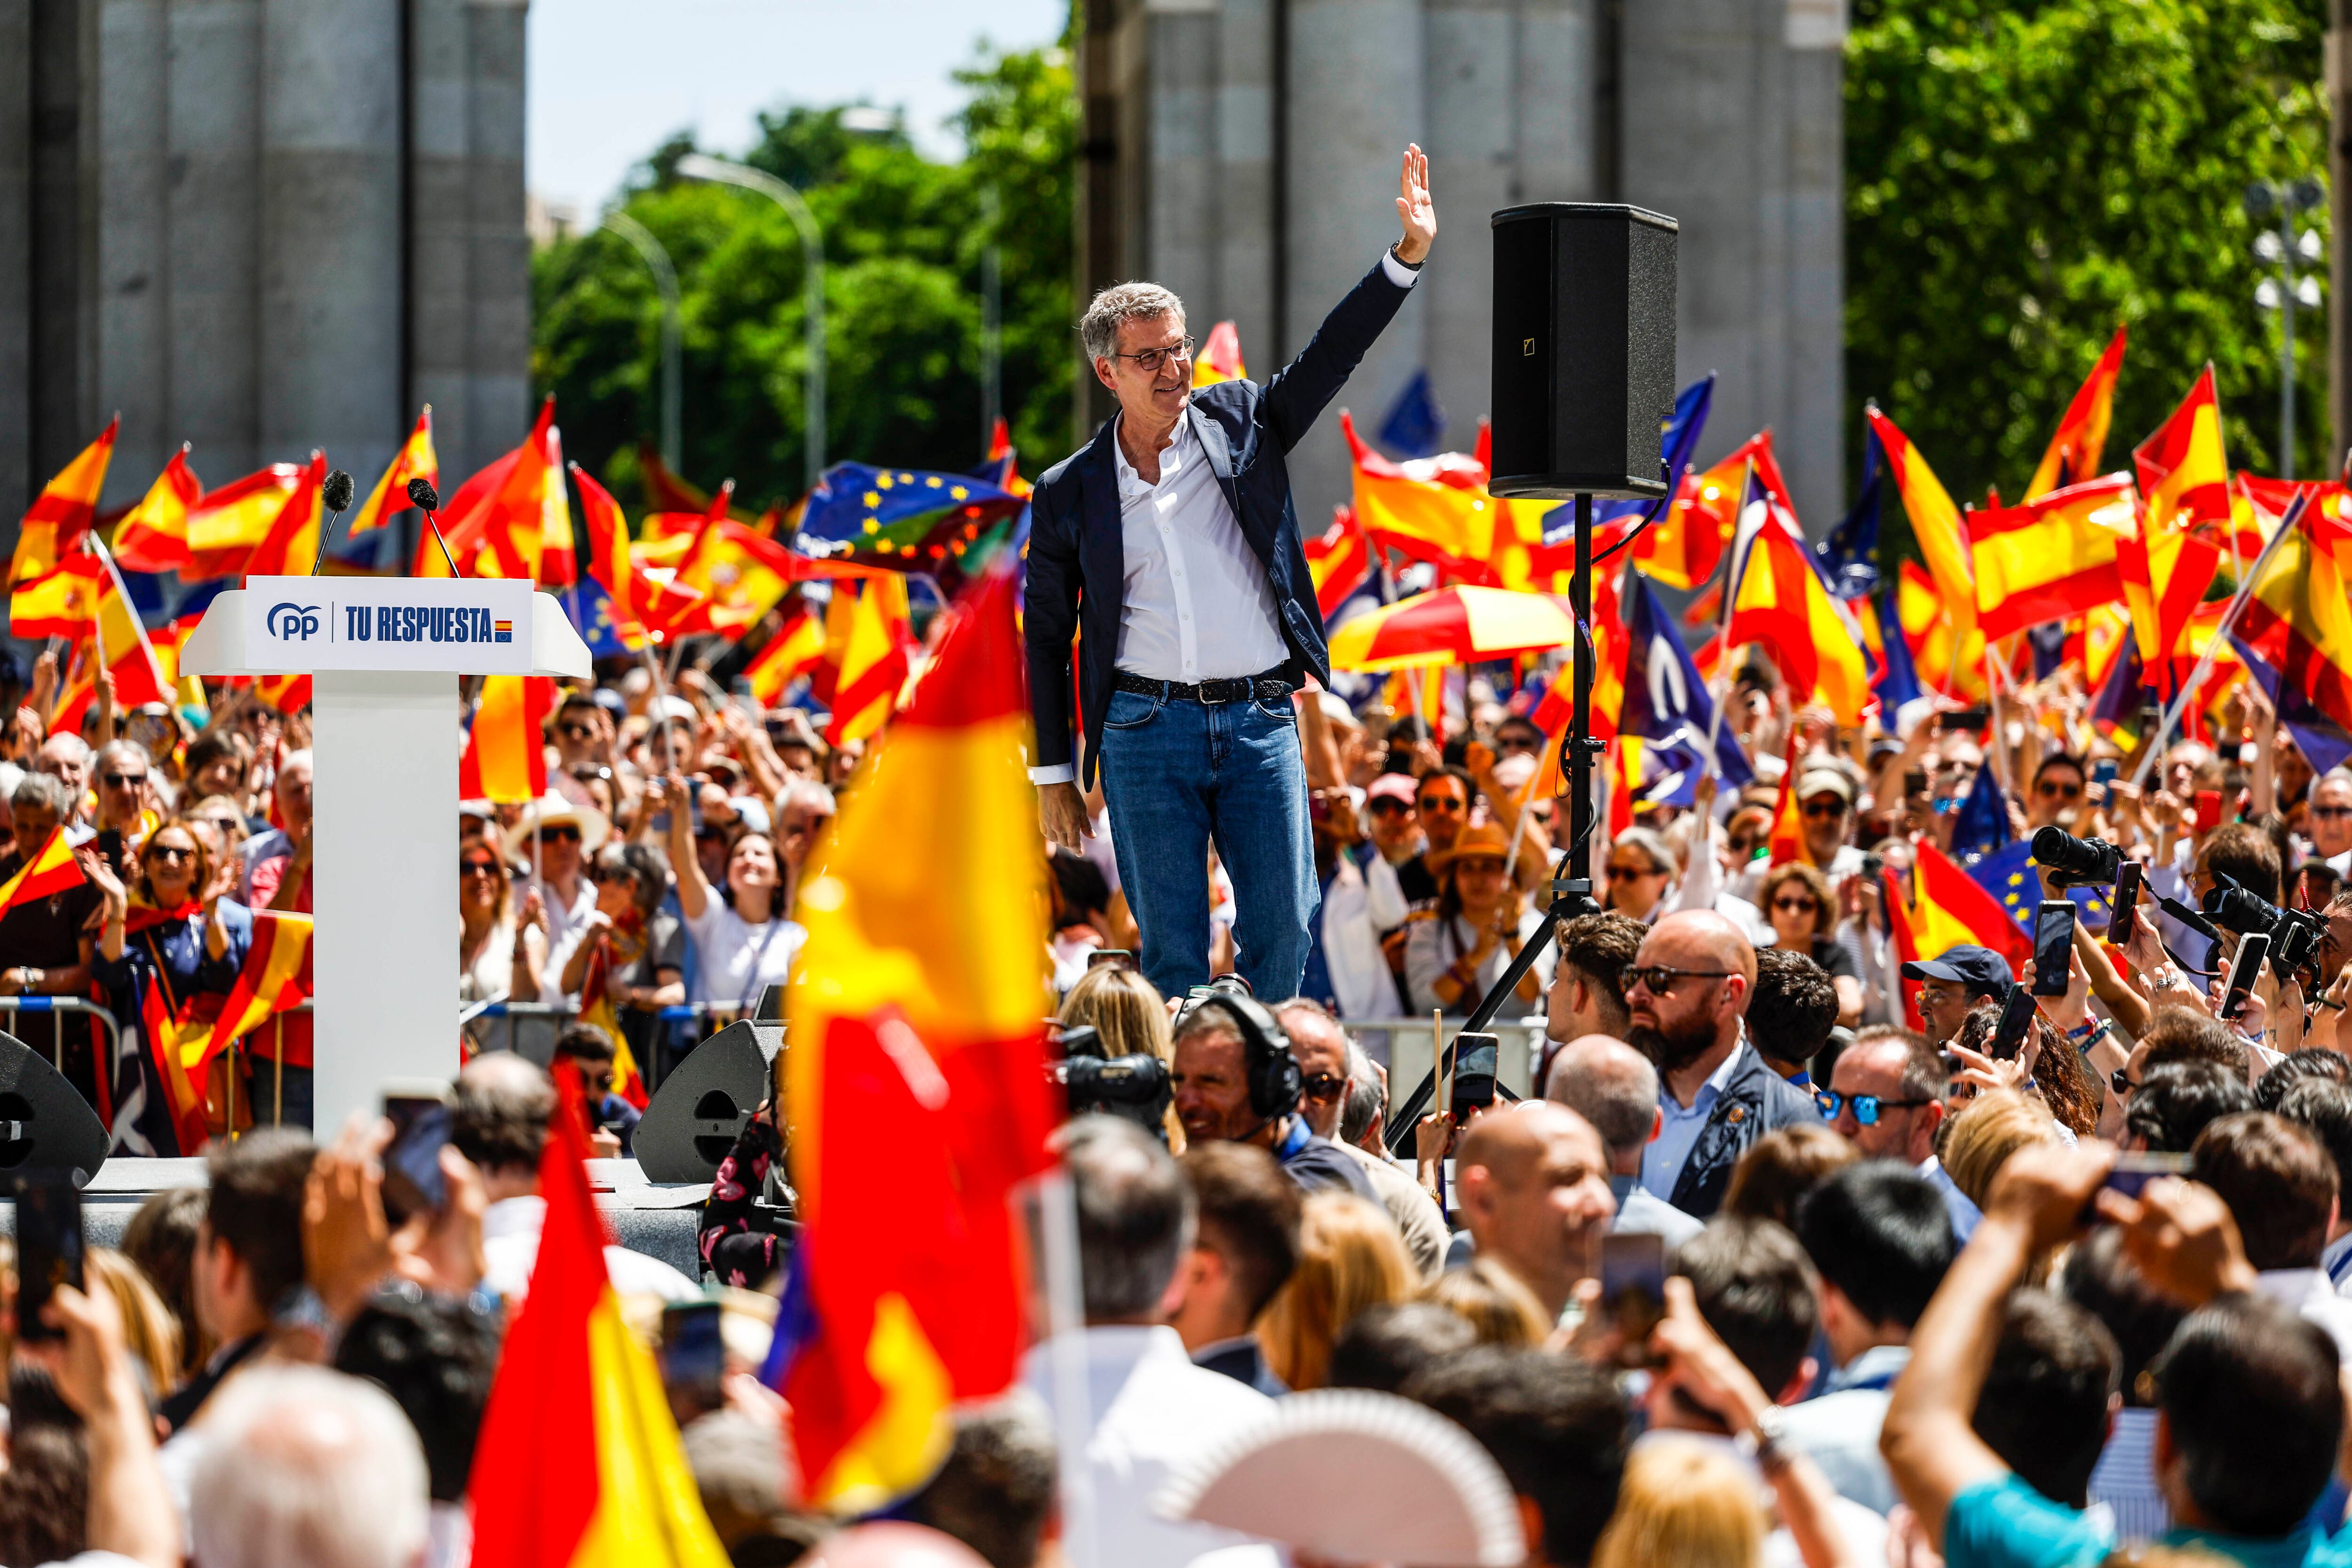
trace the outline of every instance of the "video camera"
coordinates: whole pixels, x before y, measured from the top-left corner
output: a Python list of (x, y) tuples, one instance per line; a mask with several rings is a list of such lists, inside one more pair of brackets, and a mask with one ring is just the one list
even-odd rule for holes
[(2214, 872), (2216, 885), (2201, 900), (2201, 910), (2213, 923), (2243, 936), (2261, 932), (2270, 938), (2272, 967), (2282, 982), (2304, 974), (2307, 981), (2317, 982), (2316, 957), (2326, 931), (2324, 917), (2314, 911), (2282, 910), (2259, 898), (2225, 874)]
[(2044, 882), (2052, 888), (2115, 884), (2125, 858), (2122, 849), (2101, 839), (2078, 837), (2053, 825), (2038, 829), (2032, 841), (2032, 856), (2042, 871)]
[(1098, 1113), (1119, 1116), (1164, 1139), (1164, 1113), (1172, 1101), (1172, 1085), (1168, 1063), (1146, 1052), (1108, 1058), (1098, 1054), (1099, 1037), (1096, 1028), (1082, 1026), (1064, 1029), (1060, 1035), (1064, 1058), (1046, 1064), (1048, 1081), (1065, 1089), (1070, 1117)]

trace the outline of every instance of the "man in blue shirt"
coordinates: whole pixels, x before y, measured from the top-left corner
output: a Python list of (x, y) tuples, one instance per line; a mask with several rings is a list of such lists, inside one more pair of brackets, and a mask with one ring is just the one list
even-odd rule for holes
[(1898, 1489), (1950, 1568), (2075, 1568), (2103, 1560), (2113, 1544), (2108, 1526), (2035, 1491), (2002, 1462), (1971, 1424), (2006, 1319), (2002, 1304), (2035, 1258), (2076, 1236), (2088, 1211), (2124, 1227), (2126, 1248), (2153, 1284), (2195, 1307), (2150, 1371), (2158, 1390), (2154, 1467), (2177, 1525), (2162, 1543), (2207, 1551), (2253, 1568), (2335, 1568), (2352, 1563), (2352, 1542), (2313, 1527), (2309, 1518), (2337, 1464), (2345, 1415), (2336, 1349), (2325, 1334), (2260, 1294), (2227, 1207), (2211, 1190), (2168, 1177), (2150, 1184), (2137, 1201), (2102, 1187), (2115, 1157), (2109, 1145), (2027, 1147), (2003, 1166), (1979, 1226), (1913, 1332), (1913, 1360), (1895, 1385), (1881, 1445)]

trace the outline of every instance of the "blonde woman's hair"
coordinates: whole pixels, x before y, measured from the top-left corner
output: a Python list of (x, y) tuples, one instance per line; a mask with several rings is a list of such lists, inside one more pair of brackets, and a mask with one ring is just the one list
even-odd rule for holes
[(1590, 1568), (1756, 1568), (1762, 1559), (1767, 1523), (1753, 1475), (1723, 1450), (1685, 1438), (1655, 1437), (1634, 1447), (1625, 1467), (1615, 1510), (1596, 1545)]
[(2001, 1167), (2016, 1151), (2032, 1143), (2055, 1140), (2055, 1124), (2049, 1110), (2037, 1101), (2011, 1089), (1986, 1092), (1966, 1105), (1951, 1123), (1939, 1159), (1957, 1187), (1982, 1209)]
[(151, 1397), (160, 1398), (177, 1385), (181, 1376), (182, 1325), (146, 1276), (123, 1253), (109, 1248), (91, 1248), (85, 1257), (86, 1276), (109, 1289), (120, 1311), (126, 1348), (147, 1378)]
[[(1106, 965), (1090, 968), (1068, 992), (1055, 1016), (1065, 1027), (1091, 1026), (1097, 1031), (1099, 1054), (1107, 1058), (1147, 1053), (1172, 1065), (1171, 1026), (1165, 1002), (1148, 980), (1135, 970)], [(1162, 1133), (1172, 1154), (1181, 1155), (1186, 1148), (1182, 1128), (1171, 1103), (1163, 1115)]]
[(1304, 1204), (1297, 1266), (1262, 1315), (1256, 1331), (1270, 1369), (1295, 1391), (1324, 1386), (1332, 1346), (1340, 1330), (1367, 1307), (1406, 1300), (1413, 1292), (1420, 1278), (1387, 1212), (1350, 1194), (1326, 1193), (1309, 1195)]
[(1467, 1267), (1446, 1271), (1423, 1288), (1422, 1297), (1454, 1312), (1473, 1326), (1478, 1343), (1508, 1346), (1540, 1346), (1550, 1331), (1539, 1301), (1527, 1285), (1494, 1258), (1475, 1257)]

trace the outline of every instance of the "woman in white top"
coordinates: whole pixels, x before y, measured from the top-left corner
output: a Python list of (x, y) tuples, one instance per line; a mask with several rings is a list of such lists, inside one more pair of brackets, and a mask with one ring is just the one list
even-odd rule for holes
[[(460, 967), (458, 998), (460, 1005), (511, 999), (539, 1000), (546, 953), (546, 918), (534, 891), (527, 893), (519, 909), (514, 903), (508, 868), (489, 843), (477, 840), (460, 850)], [(488, 1027), (478, 1020), (467, 1026), (479, 1046), (488, 1043)]]
[(785, 984), (806, 932), (782, 909), (783, 865), (773, 838), (766, 833), (746, 832), (732, 844), (725, 868), (727, 900), (709, 885), (696, 855), (688, 811), (688, 785), (679, 774), (651, 783), (645, 809), (669, 816), (670, 859), (677, 878), (680, 906), (697, 962), (688, 1000), (750, 1013), (766, 985)]
[[(1434, 918), (1413, 921), (1408, 925), (1404, 957), (1405, 979), (1417, 1015), (1441, 1009), (1449, 1016), (1469, 1015), (1500, 977), (1543, 918), (1540, 910), (1530, 908), (1508, 879), (1507, 836), (1496, 825), (1484, 824), (1464, 829), (1451, 849), (1432, 854), (1427, 862), (1440, 879), (1441, 899)], [(1515, 990), (1518, 1001), (1530, 1006), (1540, 1005), (1542, 981), (1532, 968)]]

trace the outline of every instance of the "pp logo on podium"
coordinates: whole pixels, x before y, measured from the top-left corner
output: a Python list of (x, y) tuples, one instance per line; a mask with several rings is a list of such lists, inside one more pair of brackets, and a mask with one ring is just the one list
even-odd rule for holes
[(321, 629), (321, 618), (316, 606), (300, 605), (289, 601), (273, 605), (265, 616), (265, 627), (271, 636), (281, 639), (307, 641)]

